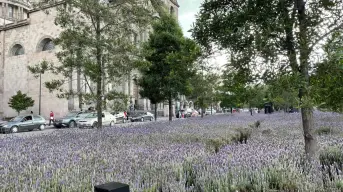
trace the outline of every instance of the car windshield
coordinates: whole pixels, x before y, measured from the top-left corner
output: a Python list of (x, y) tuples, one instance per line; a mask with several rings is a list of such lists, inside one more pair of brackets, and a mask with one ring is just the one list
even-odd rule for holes
[(83, 118), (88, 116), (92, 114), (93, 113), (82, 113), (77, 116)]
[(88, 114), (85, 118), (96, 118), (97, 117), (97, 113), (92, 113)]
[(73, 117), (77, 115), (79, 113), (70, 113), (65, 116), (67, 117)]
[(23, 116), (18, 116), (10, 120), (10, 122), (20, 122), (23, 118)]

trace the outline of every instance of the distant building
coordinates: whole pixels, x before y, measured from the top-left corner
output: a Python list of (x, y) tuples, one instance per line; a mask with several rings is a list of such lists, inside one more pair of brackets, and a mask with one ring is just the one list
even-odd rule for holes
[[(8, 106), (9, 98), (19, 90), (27, 94), (35, 100), (35, 105), (26, 111), (28, 113), (31, 111), (38, 114), (39, 98), (39, 79), (36, 78), (28, 71), (27, 66), (37, 64), (44, 59), (51, 61), (58, 62), (55, 54), (59, 49), (53, 45), (52, 39), (58, 37), (62, 29), (55, 25), (54, 22), (57, 10), (53, 9), (47, 14), (42, 11), (33, 9), (28, 0), (0, 0), (0, 50), (1, 54), (0, 63), (0, 116), (6, 117), (15, 116), (16, 112)], [(61, 116), (72, 110), (80, 110), (79, 103), (77, 98), (65, 99), (58, 99), (55, 93), (50, 93), (43, 84), (41, 96), (41, 114), (47, 117), (52, 109), (57, 117)], [(146, 99), (140, 97), (138, 86), (134, 83), (133, 79), (136, 72), (124, 79), (121, 86), (111, 87), (107, 89), (116, 89), (130, 96), (131, 103), (143, 110), (151, 110), (150, 102)], [(179, 6), (176, 0), (163, 0), (171, 13), (177, 16)], [(78, 87), (76, 81), (71, 81), (68, 86), (74, 90), (78, 89), (86, 92), (88, 88)], [(141, 34), (137, 34), (136, 41), (146, 41), (148, 37), (148, 32)], [(55, 78), (52, 74), (42, 74), (42, 83)], [(163, 104), (158, 105), (159, 110), (163, 110), (168, 107)], [(56, 5), (50, 5), (51, 9)]]

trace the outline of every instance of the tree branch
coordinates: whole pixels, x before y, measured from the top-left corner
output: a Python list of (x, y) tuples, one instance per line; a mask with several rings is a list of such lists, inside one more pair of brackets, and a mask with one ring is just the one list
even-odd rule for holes
[(321, 41), (328, 36), (337, 30), (341, 29), (342, 28), (343, 30), (343, 23), (341, 23), (341, 24), (328, 31), (328, 32), (318, 38), (312, 45), (309, 50), (312, 51), (315, 46)]

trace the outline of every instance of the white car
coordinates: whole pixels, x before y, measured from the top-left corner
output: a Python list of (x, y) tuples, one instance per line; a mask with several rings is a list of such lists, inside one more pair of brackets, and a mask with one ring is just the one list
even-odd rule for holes
[[(82, 119), (79, 120), (78, 123), (79, 128), (90, 127), (94, 128), (97, 127), (97, 113), (95, 112), (93, 113), (91, 113), (87, 116)], [(108, 112), (103, 112), (102, 117), (102, 125), (105, 126), (111, 126), (111, 127), (115, 125), (116, 121), (116, 117), (115, 116)]]
[(119, 122), (125, 123), (127, 119), (127, 115), (126, 117), (125, 112), (114, 112), (116, 113), (112, 113), (115, 117), (116, 118), (116, 122), (120, 123)]
[[(216, 114), (216, 110), (215, 109), (212, 109), (212, 111), (211, 111), (211, 109), (206, 109), (206, 111), (205, 111), (205, 115), (211, 115), (211, 114), (213, 115)], [(212, 113), (211, 112), (212, 112)]]

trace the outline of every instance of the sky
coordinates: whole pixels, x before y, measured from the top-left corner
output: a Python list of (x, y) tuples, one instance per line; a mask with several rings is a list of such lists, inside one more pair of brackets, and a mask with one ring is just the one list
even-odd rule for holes
[[(183, 30), (184, 35), (187, 37), (191, 38), (191, 33), (187, 32), (191, 29), (192, 24), (195, 22), (195, 17), (198, 12), (199, 12), (201, 4), (204, 0), (178, 0), (178, 4), (180, 5), (179, 10), (179, 17), (178, 15), (179, 22)], [(223, 69), (223, 64), (224, 66), (227, 61), (227, 57), (223, 54), (219, 53), (213, 56), (213, 58), (209, 60), (209, 63), (214, 67), (221, 69)]]

